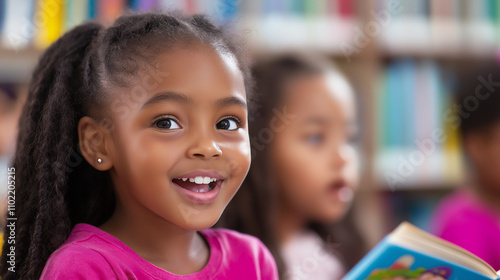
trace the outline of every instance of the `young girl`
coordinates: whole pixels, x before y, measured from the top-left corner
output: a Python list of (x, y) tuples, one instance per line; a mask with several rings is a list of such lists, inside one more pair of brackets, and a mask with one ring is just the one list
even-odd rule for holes
[(240, 192), (229, 205), (219, 224), (259, 237), (270, 249), (277, 261), (283, 279), (339, 279), (348, 267), (353, 265), (361, 256), (362, 242), (350, 224), (339, 228), (332, 228), (332, 224), (339, 221), (347, 211), (357, 184), (357, 163), (352, 141), (356, 133), (355, 108), (353, 93), (347, 81), (330, 65), (309, 57), (285, 56), (260, 63), (255, 66), (256, 88), (255, 97), (256, 117), (249, 120), (252, 149), (252, 166)]
[(461, 132), (464, 151), (469, 163), (470, 177), (466, 187), (458, 189), (443, 200), (436, 209), (431, 224), (431, 231), (438, 236), (462, 247), (473, 253), (488, 263), (496, 270), (500, 270), (500, 136), (500, 95), (498, 91), (500, 84), (500, 66), (496, 63), (483, 63), (481, 67), (466, 73), (460, 80), (457, 99), (455, 108), (459, 108), (456, 123)]
[[(243, 180), (249, 168), (250, 154), (247, 125), (246, 95), (249, 82), (248, 70), (238, 49), (223, 31), (199, 15), (186, 17), (178, 14), (140, 14), (120, 17), (109, 29), (93, 22), (84, 24), (65, 34), (44, 53), (35, 71), (26, 107), (23, 114), (15, 159), (16, 196), (15, 213), (8, 217), (15, 217), (15, 244), (6, 239), (2, 254), (1, 279), (193, 279), (277, 279), (275, 263), (270, 253), (256, 238), (223, 229), (207, 229), (215, 223)], [(6, 237), (11, 230), (7, 225)]]

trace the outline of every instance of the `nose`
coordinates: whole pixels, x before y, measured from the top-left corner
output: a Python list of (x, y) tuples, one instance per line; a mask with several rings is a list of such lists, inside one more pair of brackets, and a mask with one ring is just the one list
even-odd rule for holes
[(222, 151), (216, 141), (210, 137), (204, 136), (199, 135), (190, 147), (187, 152), (189, 158), (197, 158), (205, 160), (222, 156)]
[(346, 165), (349, 155), (348, 156), (350, 147), (347, 145), (340, 145), (339, 147), (335, 149), (334, 154), (334, 164), (336, 168), (340, 168)]

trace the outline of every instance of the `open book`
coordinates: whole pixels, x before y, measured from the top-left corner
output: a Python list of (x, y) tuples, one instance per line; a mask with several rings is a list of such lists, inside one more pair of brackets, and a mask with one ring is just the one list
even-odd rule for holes
[(381, 280), (406, 279), (419, 280), (423, 279), (456, 280), (478, 280), (489, 279), (500, 280), (500, 271), (496, 272), (493, 268), (484, 261), (471, 253), (451, 243), (434, 236), (418, 228), (407, 222), (404, 222), (386, 237), (359, 262), (343, 279), (348, 280)]

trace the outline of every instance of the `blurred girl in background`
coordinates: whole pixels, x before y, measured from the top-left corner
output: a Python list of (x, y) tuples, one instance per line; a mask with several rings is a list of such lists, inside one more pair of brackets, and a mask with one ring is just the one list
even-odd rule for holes
[(468, 160), (468, 168), (470, 172), (470, 180), (465, 188), (461, 188), (444, 199), (438, 206), (431, 223), (431, 230), (437, 235), (468, 250), (487, 262), (496, 270), (500, 270), (500, 66), (496, 63), (482, 66), (473, 71), (467, 73), (460, 80), (456, 108), (458, 109), (457, 118), (463, 141), (463, 148)]
[(230, 204), (219, 225), (257, 236), (269, 247), (278, 263), (281, 279), (340, 279), (344, 274), (362, 255), (363, 243), (351, 224), (340, 227), (333, 225), (342, 219), (348, 210), (358, 183), (358, 161), (353, 145), (357, 133), (355, 100), (351, 87), (345, 78), (331, 65), (314, 57), (286, 55), (278, 58), (257, 63), (254, 69), (256, 88), (249, 120), (253, 163), (240, 191)]

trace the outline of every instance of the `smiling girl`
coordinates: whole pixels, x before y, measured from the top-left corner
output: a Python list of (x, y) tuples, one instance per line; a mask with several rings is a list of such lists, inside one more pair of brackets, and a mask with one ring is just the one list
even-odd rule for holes
[(120, 17), (109, 29), (93, 22), (84, 24), (68, 32), (44, 53), (34, 73), (27, 104), (23, 113), (17, 151), (13, 165), (16, 171), (16, 225), (15, 266), (8, 265), (10, 246), (6, 242), (3, 249), (1, 268), (2, 279), (160, 279), (277, 279), (275, 263), (269, 252), (256, 238), (223, 229), (210, 229), (238, 189), (249, 169), (250, 153), (247, 120), (248, 69), (238, 49), (224, 32), (200, 15), (186, 17), (178, 14), (141, 14)]

